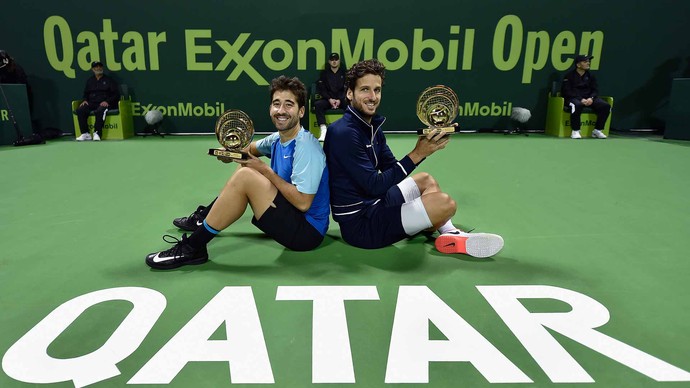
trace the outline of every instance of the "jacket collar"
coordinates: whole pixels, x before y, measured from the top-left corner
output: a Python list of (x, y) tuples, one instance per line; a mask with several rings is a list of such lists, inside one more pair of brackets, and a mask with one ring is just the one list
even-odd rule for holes
[(359, 124), (361, 128), (365, 129), (364, 128), (372, 130), (373, 132), (378, 131), (381, 125), (385, 122), (386, 118), (384, 116), (376, 114), (376, 115), (372, 117), (371, 124), (362, 118), (360, 112), (354, 108), (350, 105), (347, 106), (347, 111), (354, 117), (353, 120)]

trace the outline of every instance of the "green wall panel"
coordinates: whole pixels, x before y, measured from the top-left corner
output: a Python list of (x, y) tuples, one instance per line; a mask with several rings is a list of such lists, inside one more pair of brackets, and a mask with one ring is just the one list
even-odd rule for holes
[(672, 78), (690, 76), (690, 43), (685, 39), (690, 3), (667, 0), (645, 3), (622, 1), (599, 2), (523, 1), (492, 0), (480, 2), (440, 0), (432, 4), (416, 1), (351, 2), (334, 5), (310, 0), (297, 2), (174, 1), (144, 3), (124, 0), (116, 4), (40, 1), (12, 3), (0, 13), (0, 49), (6, 49), (26, 70), (34, 89), (35, 117), (42, 125), (73, 132), (68, 102), (80, 95), (92, 60), (101, 59), (114, 77), (128, 85), (135, 101), (135, 130), (144, 129), (143, 114), (149, 109), (160, 109), (166, 114), (164, 132), (211, 132), (218, 112), (231, 107), (245, 110), (254, 118), (259, 132), (272, 130), (266, 112), (268, 106), (267, 81), (280, 74), (297, 75), (308, 85), (315, 81), (328, 53), (338, 51), (347, 66), (359, 60), (377, 56), (389, 67), (381, 110), (388, 118), (386, 130), (413, 130), (420, 126), (414, 112), (417, 95), (430, 84), (447, 84), (457, 92), (461, 101), (460, 127), (467, 129), (508, 128), (510, 107), (526, 107), (533, 112), (528, 128), (544, 128), (548, 91), (570, 65), (574, 54), (587, 51), (595, 56), (591, 66), (599, 79), (601, 93), (616, 98), (612, 128), (664, 128)]

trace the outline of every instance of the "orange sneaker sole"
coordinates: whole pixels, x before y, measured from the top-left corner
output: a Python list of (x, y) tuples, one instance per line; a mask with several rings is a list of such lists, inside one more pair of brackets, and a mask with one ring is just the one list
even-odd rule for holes
[(443, 234), (438, 237), (435, 242), (436, 249), (441, 253), (452, 254), (467, 254), (474, 257), (482, 258), (491, 257), (500, 251), (504, 247), (504, 242), (501, 236), (493, 234), (483, 233), (478, 233), (474, 234), (465, 234), (464, 236), (447, 234)]

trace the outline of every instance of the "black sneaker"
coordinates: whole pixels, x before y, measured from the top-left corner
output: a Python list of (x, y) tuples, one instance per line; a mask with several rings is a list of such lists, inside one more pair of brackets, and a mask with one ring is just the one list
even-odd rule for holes
[[(187, 265), (195, 265), (202, 264), (208, 261), (208, 253), (205, 246), (200, 249), (196, 249), (189, 245), (187, 235), (183, 233), (181, 240), (169, 235), (164, 235), (163, 240), (169, 243), (176, 244), (171, 248), (164, 251), (152, 253), (146, 256), (146, 264), (151, 267), (157, 269), (172, 269)], [(175, 241), (169, 241), (166, 237), (172, 238)]]
[(199, 206), (196, 211), (187, 217), (175, 218), (173, 221), (174, 226), (187, 231), (194, 231), (200, 226), (201, 226), (205, 217), (202, 214), (206, 208), (205, 206)]

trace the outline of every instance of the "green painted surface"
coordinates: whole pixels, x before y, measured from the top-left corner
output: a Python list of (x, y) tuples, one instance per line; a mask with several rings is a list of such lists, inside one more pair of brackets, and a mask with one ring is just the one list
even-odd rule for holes
[[(579, 141), (542, 136), (456, 135), (446, 150), (427, 159), (417, 170), (431, 172), (457, 201), (456, 225), (501, 234), (507, 242), (503, 251), (492, 259), (480, 260), (458, 255), (440, 255), (424, 237), (416, 237), (381, 250), (360, 250), (342, 242), (337, 224), (332, 224), (323, 246), (313, 252), (290, 252), (263, 236), (251, 225), (248, 213), (209, 244), (210, 263), (163, 273), (151, 270), (143, 263), (146, 254), (166, 247), (161, 234), (181, 235), (170, 222), (212, 199), (232, 172), (232, 167), (205, 156), (206, 149), (215, 145), (212, 137), (135, 138), (120, 142), (80, 143), (64, 140), (27, 148), (0, 147), (2, 186), (0, 221), (3, 251), (0, 257), (0, 356), (61, 304), (90, 292), (119, 287), (142, 287), (160, 292), (168, 302), (163, 312), (135, 351), (117, 364), (121, 375), (96, 383), (96, 387), (123, 386), (224, 287), (251, 286), (276, 387), (312, 386), (312, 301), (276, 301), (279, 286), (374, 286), (380, 299), (344, 302), (356, 384), (329, 384), (329, 386), (384, 387), (396, 304), (401, 286), (425, 285), (534, 382), (530, 384), (498, 384), (519, 387), (579, 386), (583, 384), (554, 384), (476, 287), (502, 285), (546, 285), (582, 293), (604, 305), (610, 314), (610, 321), (596, 330), (686, 371), (690, 370), (688, 359), (690, 311), (688, 273), (690, 189), (685, 166), (690, 164), (687, 143), (613, 136), (605, 141), (586, 139)], [(54, 340), (47, 351), (52, 358), (73, 358), (99, 349), (133, 307), (128, 301), (111, 301), (92, 306)], [(555, 339), (594, 380), (593, 387), (688, 387), (688, 381), (663, 384), (551, 330)], [(493, 385), (469, 362), (431, 362), (428, 384), (410, 384), (422, 387), (484, 387)], [(227, 362), (191, 362), (168, 384), (175, 387), (231, 385)], [(531, 313), (569, 312), (568, 304), (554, 299), (529, 299), (521, 301)], [(413, 148), (413, 136), (391, 136), (390, 143), (397, 156)], [(444, 340), (447, 334), (430, 322), (428, 336), (430, 340)], [(0, 371), (1, 387), (32, 386), (10, 378)], [(209, 338), (224, 341), (226, 328), (222, 326)], [(53, 386), (72, 386), (68, 381)]]

